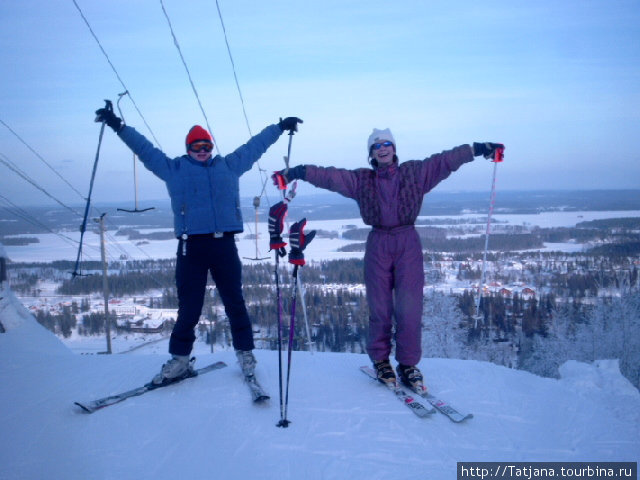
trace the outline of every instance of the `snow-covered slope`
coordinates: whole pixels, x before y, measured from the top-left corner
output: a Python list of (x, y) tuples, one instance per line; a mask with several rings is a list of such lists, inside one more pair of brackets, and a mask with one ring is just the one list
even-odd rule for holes
[(360, 373), (358, 367), (369, 362), (364, 355), (294, 353), (289, 410), (290, 428), (276, 428), (279, 419), (277, 352), (257, 351), (259, 377), (273, 397), (269, 405), (253, 406), (232, 352), (209, 353), (203, 345), (196, 352), (200, 366), (220, 358), (229, 364), (227, 368), (131, 399), (90, 415), (80, 414), (73, 400), (87, 400), (139, 386), (149, 380), (166, 358), (166, 343), (159, 354), (137, 350), (135, 354), (110, 355), (74, 355), (24, 311), (11, 292), (0, 291), (0, 317), (8, 332), (0, 335), (0, 479), (249, 479), (456, 479), (456, 461), (638, 461), (640, 454), (640, 395), (620, 374), (614, 361), (589, 365), (572, 362), (563, 365), (561, 380), (548, 379), (482, 362), (435, 359), (424, 359), (420, 364), (431, 390), (475, 418), (456, 425), (440, 414), (422, 420), (415, 416), (386, 390)]

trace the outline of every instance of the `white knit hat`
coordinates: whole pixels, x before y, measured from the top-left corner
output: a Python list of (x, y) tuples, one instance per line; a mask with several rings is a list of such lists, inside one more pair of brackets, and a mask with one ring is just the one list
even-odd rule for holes
[(395, 140), (391, 132), (388, 128), (382, 130), (374, 128), (371, 134), (368, 139), (367, 147), (367, 151), (370, 152), (371, 148), (374, 143), (379, 143), (385, 141), (391, 141), (395, 145)]

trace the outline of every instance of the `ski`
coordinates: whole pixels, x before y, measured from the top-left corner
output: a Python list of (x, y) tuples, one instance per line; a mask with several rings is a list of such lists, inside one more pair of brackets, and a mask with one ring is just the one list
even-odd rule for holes
[(226, 366), (225, 362), (219, 361), (195, 370), (193, 374), (175, 381), (169, 383), (158, 385), (148, 383), (143, 386), (124, 392), (99, 399), (83, 402), (74, 402), (74, 404), (81, 408), (84, 413), (91, 414), (98, 410), (121, 402), (132, 397), (141, 395), (147, 392), (178, 383), (187, 378), (191, 378)]
[[(436, 410), (435, 408), (429, 409), (417, 400), (396, 383), (390, 384), (385, 383), (384, 385), (404, 404), (415, 414), (419, 417), (423, 418), (432, 415)], [(377, 381), (377, 376), (373, 368), (367, 366), (363, 366), (359, 369), (371, 378)]]
[(448, 417), (452, 422), (459, 423), (468, 419), (473, 418), (473, 414), (462, 414), (446, 402), (429, 393), (426, 387), (422, 386), (421, 388), (411, 390), (426, 400), (441, 413)]
[(266, 393), (262, 387), (258, 382), (254, 374), (244, 376), (245, 383), (247, 384), (250, 390), (252, 396), (253, 402), (257, 403), (261, 403), (266, 401), (270, 399), (270, 396)]

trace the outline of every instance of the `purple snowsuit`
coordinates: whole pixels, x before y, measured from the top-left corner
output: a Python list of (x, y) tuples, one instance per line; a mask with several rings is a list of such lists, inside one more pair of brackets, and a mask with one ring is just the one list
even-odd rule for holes
[(369, 335), (367, 348), (370, 358), (374, 361), (388, 359), (391, 352), (393, 317), (396, 323), (396, 360), (403, 365), (417, 365), (421, 357), (421, 327), (424, 278), (422, 249), (419, 236), (414, 226), (414, 222), (420, 211), (424, 195), (463, 164), (474, 160), (470, 145), (462, 145), (451, 150), (436, 154), (422, 161), (416, 160), (392, 164), (374, 169), (364, 168), (352, 170), (306, 165), (305, 180), (317, 187), (327, 189), (357, 201), (364, 223), (373, 227), (367, 238), (364, 261), (365, 282), (370, 316)]

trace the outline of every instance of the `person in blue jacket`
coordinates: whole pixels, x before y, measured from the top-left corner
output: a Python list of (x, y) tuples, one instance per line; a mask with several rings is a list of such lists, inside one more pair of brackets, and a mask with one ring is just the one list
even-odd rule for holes
[(192, 362), (189, 357), (195, 340), (195, 328), (201, 314), (209, 271), (217, 287), (230, 323), (234, 348), (244, 375), (252, 375), (255, 365), (253, 331), (243, 296), (241, 278), (241, 263), (233, 235), (244, 231), (239, 196), (239, 176), (248, 171), (285, 130), (297, 131), (297, 125), (303, 121), (296, 117), (288, 117), (267, 127), (233, 152), (225, 156), (213, 155), (214, 139), (207, 130), (197, 125), (190, 129), (185, 140), (186, 154), (173, 159), (169, 157), (133, 128), (124, 124), (109, 107), (96, 110), (96, 122), (105, 122), (140, 159), (144, 166), (165, 182), (170, 197), (174, 220), (174, 229), (178, 244), (175, 276), (179, 303), (177, 320), (171, 335), (169, 345), (170, 360), (163, 365), (160, 373), (151, 381), (159, 386), (194, 374)]

